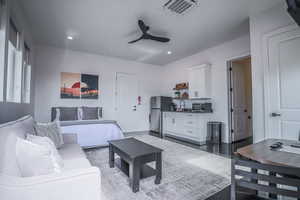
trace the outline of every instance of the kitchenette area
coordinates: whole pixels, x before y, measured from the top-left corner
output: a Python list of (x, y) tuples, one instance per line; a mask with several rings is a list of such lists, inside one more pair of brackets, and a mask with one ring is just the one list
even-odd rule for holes
[(169, 97), (162, 97), (160, 96), (151, 98), (150, 125), (150, 130), (162, 137), (170, 137), (200, 145), (205, 144), (211, 137), (208, 130), (208, 126), (212, 121), (213, 106), (211, 96), (211, 66), (207, 64), (196, 66), (188, 69), (189, 78), (188, 82), (178, 83), (172, 88), (169, 89), (173, 90), (173, 96)]

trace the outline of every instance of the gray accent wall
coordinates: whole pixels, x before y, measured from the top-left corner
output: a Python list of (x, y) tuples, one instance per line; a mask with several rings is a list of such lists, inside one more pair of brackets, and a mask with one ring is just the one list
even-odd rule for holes
[(0, 124), (3, 123), (17, 119), (26, 115), (33, 115), (34, 110), (32, 104), (25, 104), (7, 103), (2, 103), (4, 102), (0, 103)]
[[(15, 120), (26, 115), (34, 115), (34, 91), (35, 86), (34, 84), (35, 80), (34, 71), (34, 44), (32, 39), (31, 34), (30, 28), (26, 20), (26, 16), (24, 15), (22, 7), (19, 4), (20, 1), (16, 0), (8, 0), (6, 6), (5, 11), (3, 12), (7, 13), (5, 19), (1, 22), (4, 24), (8, 22), (9, 18), (13, 19), (13, 20), (21, 34), (21, 45), (25, 41), (29, 46), (31, 50), (31, 56), (32, 72), (31, 79), (32, 77), (31, 84), (31, 99), (30, 104), (20, 103), (0, 102), (0, 124), (10, 121)], [(6, 38), (6, 45), (5, 49), (1, 53), (1, 64), (6, 65), (7, 61), (6, 57), (7, 47), (7, 37)], [(4, 96), (6, 93), (6, 85), (4, 82)], [(6, 34), (7, 35), (7, 31)]]

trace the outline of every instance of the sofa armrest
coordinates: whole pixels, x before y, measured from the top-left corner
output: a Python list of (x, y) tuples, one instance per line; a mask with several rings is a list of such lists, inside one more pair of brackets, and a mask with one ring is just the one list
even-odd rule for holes
[(71, 133), (63, 133), (62, 136), (63, 136), (63, 140), (65, 144), (78, 144), (78, 138), (77, 134)]
[(92, 167), (84, 169), (77, 169), (55, 174), (32, 177), (18, 177), (0, 176), (0, 193), (1, 199), (18, 200), (54, 200), (61, 199), (84, 200), (101, 200), (101, 177), (99, 169), (95, 167)]

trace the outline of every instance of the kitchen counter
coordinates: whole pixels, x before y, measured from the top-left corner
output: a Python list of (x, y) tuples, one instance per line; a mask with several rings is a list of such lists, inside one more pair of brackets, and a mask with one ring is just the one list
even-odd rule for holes
[(184, 113), (199, 114), (206, 114), (213, 113), (213, 111), (201, 111), (197, 112), (189, 111), (164, 111), (162, 112), (167, 112), (180, 113)]

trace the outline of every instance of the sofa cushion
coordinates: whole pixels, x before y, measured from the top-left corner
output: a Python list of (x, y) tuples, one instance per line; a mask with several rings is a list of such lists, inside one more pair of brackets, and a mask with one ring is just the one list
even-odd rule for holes
[(64, 160), (64, 166), (63, 171), (66, 171), (76, 169), (88, 168), (92, 166), (91, 165), (89, 161), (88, 160), (88, 159), (81, 157), (83, 158), (74, 159), (70, 159)]
[(86, 157), (83, 151), (79, 145), (77, 144), (64, 144), (58, 151), (63, 160), (77, 159), (80, 158), (86, 158)]
[(76, 107), (60, 107), (59, 110), (59, 120), (62, 121), (67, 121), (78, 120), (78, 108)]
[(59, 153), (61, 156), (64, 162), (64, 166), (63, 170), (68, 170), (84, 168), (91, 167), (91, 165), (89, 161), (86, 158), (85, 154), (81, 148), (78, 144), (64, 144), (60, 150), (59, 148)]
[(17, 164), (16, 155), (16, 145), (17, 137), (19, 137), (25, 139), (26, 134), (35, 134), (34, 127), (34, 122), (32, 117), (31, 116), (27, 116), (22, 118), (15, 121), (0, 125), (0, 173), (11, 176), (20, 176), (21, 174)]

